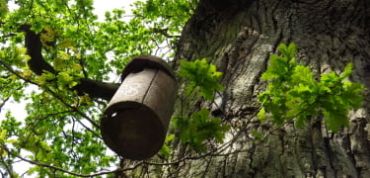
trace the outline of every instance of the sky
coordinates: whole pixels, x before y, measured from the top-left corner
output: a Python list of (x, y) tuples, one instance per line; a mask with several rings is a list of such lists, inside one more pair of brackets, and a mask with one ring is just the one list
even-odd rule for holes
[[(122, 8), (125, 10), (126, 14), (130, 14), (131, 9), (133, 8), (129, 5), (138, 0), (94, 0), (94, 12), (97, 16), (98, 14), (98, 19), (99, 21), (103, 21), (105, 17), (105, 12), (108, 11), (112, 10), (116, 8)], [(9, 111), (11, 112), (13, 116), (19, 120), (23, 120), (27, 115), (25, 108), (27, 101), (21, 101), (20, 103), (10, 100), (4, 106), (1, 111), (0, 115), (0, 119), (5, 118), (5, 114), (8, 110)], [(19, 162), (14, 164), (15, 171), (20, 174), (22, 174), (30, 168), (30, 167), (31, 166), (26, 163), (22, 162)], [(30, 92), (37, 89), (37, 87), (33, 86), (29, 86), (31, 87), (27, 87), (26, 91)], [(8, 8), (13, 9), (17, 8), (11, 0)], [(35, 177), (37, 176), (33, 176), (31, 177)]]
[(115, 8), (124, 8), (127, 14), (130, 14), (130, 10), (132, 9), (130, 5), (131, 4), (137, 0), (94, 0), (94, 6), (95, 10), (94, 11), (98, 16), (98, 20), (104, 20), (104, 16), (106, 11), (109, 10), (111, 10)]

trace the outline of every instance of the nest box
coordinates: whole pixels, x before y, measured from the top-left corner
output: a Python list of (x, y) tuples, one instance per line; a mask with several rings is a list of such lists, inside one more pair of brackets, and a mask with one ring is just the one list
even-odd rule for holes
[(164, 142), (169, 123), (173, 110), (177, 89), (177, 83), (174, 74), (166, 62), (159, 58), (150, 56), (134, 58), (126, 67), (122, 74), (122, 83), (112, 98), (103, 114), (101, 122), (101, 133), (104, 141), (108, 147), (118, 154), (126, 158), (136, 160), (142, 160), (150, 157), (156, 154), (160, 149)]

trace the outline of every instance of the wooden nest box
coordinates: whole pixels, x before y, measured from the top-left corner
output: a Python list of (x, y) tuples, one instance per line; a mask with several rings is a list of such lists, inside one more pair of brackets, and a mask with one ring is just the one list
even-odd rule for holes
[(126, 158), (136, 160), (141, 160), (146, 159), (156, 154), (163, 145), (171, 116), (173, 112), (173, 108), (176, 96), (177, 88), (177, 83), (174, 74), (166, 62), (159, 58), (150, 56), (136, 57), (127, 65), (122, 75), (122, 83), (112, 98), (103, 114), (101, 121), (101, 133), (104, 141), (108, 147), (118, 154)]

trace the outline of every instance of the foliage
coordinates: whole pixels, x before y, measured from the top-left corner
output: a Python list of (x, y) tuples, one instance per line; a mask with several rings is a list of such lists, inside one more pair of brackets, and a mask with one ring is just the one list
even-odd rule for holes
[(0, 18), (1, 18), (6, 15), (7, 12), (8, 14), (7, 0), (0, 0)]
[(215, 92), (223, 89), (223, 86), (219, 82), (220, 78), (222, 77), (222, 73), (217, 71), (215, 65), (211, 64), (210, 65), (206, 59), (200, 59), (192, 61), (181, 60), (180, 67), (177, 74), (187, 82), (185, 89), (185, 94), (190, 95), (195, 89), (199, 89), (201, 96), (208, 100), (212, 99)]
[[(189, 114), (179, 113), (172, 118), (171, 129), (176, 130), (176, 134), (182, 143), (188, 145), (195, 151), (200, 153), (206, 151), (207, 145), (207, 141), (214, 141), (218, 143), (222, 142), (229, 127), (222, 122), (221, 118), (211, 116), (209, 110), (205, 108), (201, 108), (199, 111)], [(219, 82), (222, 76), (222, 73), (217, 71), (216, 66), (208, 62), (207, 59), (199, 59), (191, 61), (181, 60), (177, 75), (183, 80), (184, 84), (183, 88), (184, 88), (183, 94), (187, 100), (184, 105), (180, 106), (182, 109), (189, 108), (185, 105), (191, 105), (192, 101), (201, 99), (202, 98), (211, 102), (216, 92), (223, 90), (223, 86)], [(174, 139), (174, 135), (171, 134), (167, 136), (165, 143), (160, 152), (163, 157), (168, 157), (172, 151), (169, 145)]]
[(179, 117), (174, 119), (175, 127), (179, 130), (180, 140), (184, 143), (189, 144), (194, 150), (198, 152), (202, 152), (206, 151), (205, 141), (210, 140), (214, 140), (219, 143), (223, 141), (225, 134), (230, 128), (226, 125), (222, 124), (221, 119), (210, 116), (209, 110), (203, 108), (200, 111), (192, 113), (188, 118)]
[(282, 44), (278, 46), (278, 54), (273, 54), (270, 56), (268, 68), (261, 78), (268, 83), (266, 90), (258, 96), (259, 100), (262, 104), (262, 108), (258, 114), (258, 117), (263, 120), (267, 117), (271, 118), (276, 123), (281, 124), (289, 120), (293, 120), (298, 127), (302, 127), (304, 123), (315, 117), (323, 115), (326, 126), (333, 131), (337, 131), (344, 126), (349, 125), (348, 112), (352, 109), (356, 109), (360, 107), (363, 99), (362, 93), (365, 87), (360, 84), (352, 82), (348, 79), (352, 72), (353, 64), (348, 64), (342, 73), (338, 74), (332, 71), (332, 72), (321, 74), (319, 81), (315, 79), (314, 75), (310, 68), (297, 63), (296, 59), (297, 47), (292, 43), (288, 45)]
[(169, 158), (170, 154), (171, 156), (172, 151), (170, 145), (170, 144), (174, 139), (175, 135), (173, 134), (168, 134), (165, 139), (165, 143), (164, 144), (159, 152), (159, 156), (160, 155), (165, 158)]
[[(82, 174), (89, 174), (113, 166), (118, 163), (117, 156), (108, 153), (106, 148), (101, 139), (96, 123), (99, 123), (100, 115), (107, 103), (99, 99), (90, 98), (86, 95), (80, 96), (71, 89), (79, 83), (82, 78), (106, 82), (115, 80), (132, 57), (139, 55), (160, 55), (166, 58), (172, 57), (175, 44), (178, 40), (183, 26), (194, 10), (197, 1), (191, 0), (171, 1), (156, 0), (138, 1), (133, 5), (134, 9), (130, 15), (122, 9), (116, 9), (106, 12), (105, 19), (99, 21), (95, 13), (92, 0), (31, 0), (20, 0), (14, 1), (0, 0), (0, 60), (0, 109), (3, 103), (14, 102), (21, 102), (26, 104), (27, 118), (14, 118), (16, 114), (0, 110), (0, 139), (1, 144), (0, 170), (15, 178), (18, 173), (11, 168), (18, 157), (24, 157), (30, 160), (59, 168), (66, 171)], [(45, 71), (40, 75), (35, 75), (28, 64), (30, 58), (27, 54), (24, 45), (24, 33), (19, 30), (21, 25), (30, 25), (33, 31), (40, 34), (40, 39), (43, 45), (42, 54), (45, 60), (55, 69), (55, 73)], [(41, 177), (69, 177), (65, 172), (44, 166), (34, 165), (26, 172)], [(16, 9), (9, 8), (9, 2), (18, 5)], [(172, 140), (167, 138), (168, 144)]]
[[(199, 111), (191, 113), (190, 116), (183, 115), (179, 115), (173, 118), (174, 126), (178, 131), (179, 138), (183, 143), (187, 144), (197, 152), (204, 152), (206, 149), (206, 140), (213, 140), (217, 142), (222, 142), (225, 134), (229, 129), (228, 125), (223, 124), (220, 118), (212, 117), (208, 109), (202, 108)], [(201, 97), (207, 100), (212, 100), (216, 92), (222, 91), (223, 87), (219, 82), (220, 78), (222, 77), (222, 73), (217, 71), (216, 66), (208, 62), (207, 59), (197, 59), (199, 60), (190, 61), (182, 60), (179, 67), (178, 74), (185, 82), (184, 89), (184, 94), (191, 99), (188, 100), (197, 100)], [(195, 95), (191, 96), (192, 93), (196, 93)], [(199, 97), (197, 94), (199, 91)]]

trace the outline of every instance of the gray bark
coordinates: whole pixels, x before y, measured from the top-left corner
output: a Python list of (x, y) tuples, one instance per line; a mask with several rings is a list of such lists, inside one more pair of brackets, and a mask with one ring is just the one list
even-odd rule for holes
[[(304, 177), (360, 177), (365, 178), (370, 177), (370, 133), (369, 118), (370, 112), (368, 91), (366, 91), (365, 102), (362, 108), (352, 113), (350, 117), (350, 127), (342, 130), (338, 133), (334, 134), (328, 132), (320, 121), (314, 121), (304, 129), (296, 129), (293, 124), (287, 123), (282, 129), (268, 123), (262, 123), (255, 117), (259, 107), (256, 97), (266, 86), (259, 78), (266, 69), (269, 55), (276, 50), (277, 45), (282, 42), (295, 42), (299, 48), (299, 62), (308, 65), (318, 74), (332, 70), (341, 71), (347, 63), (352, 62), (355, 69), (352, 80), (363, 83), (370, 89), (370, 1), (366, 0), (251, 0), (214, 1), (210, 0), (202, 0), (197, 10), (184, 29), (178, 48), (176, 59), (186, 59), (190, 60), (206, 57), (219, 66), (224, 75), (222, 83), (227, 87), (218, 100), (222, 100), (221, 109), (225, 118), (232, 126), (232, 130), (228, 135), (225, 141), (225, 147), (199, 159), (189, 159), (169, 168), (163, 167), (164, 171), (161, 176), (174, 177)], [(263, 138), (257, 138), (255, 133), (261, 133)], [(185, 155), (186, 149), (177, 148)], [(177, 159), (181, 159), (181, 153)]]
[[(259, 81), (260, 76), (266, 68), (269, 54), (275, 51), (278, 44), (282, 42), (295, 42), (299, 48), (299, 61), (310, 66), (318, 74), (331, 70), (337, 71), (342, 70), (347, 63), (352, 62), (356, 68), (352, 79), (370, 87), (370, 1), (364, 0), (344, 0), (340, 1), (328, 0), (307, 0), (303, 1), (281, 0), (233, 1), (220, 3), (204, 0), (200, 4), (198, 9), (183, 31), (177, 55), (177, 59), (185, 58), (189, 60), (204, 57), (211, 59), (224, 73), (223, 84), (227, 87), (222, 96), (224, 117), (228, 119), (233, 127), (228, 139), (232, 144), (221, 154), (194, 161), (189, 161), (184, 164), (178, 176), (185, 177), (323, 177), (370, 177), (369, 116), (369, 97), (367, 93), (364, 107), (352, 114), (350, 127), (336, 134), (328, 133), (321, 122), (312, 123), (305, 129), (295, 129), (292, 124), (286, 124), (284, 128), (278, 128), (258, 121), (255, 116), (259, 106), (256, 97), (260, 91), (264, 89), (264, 84)], [(251, 132), (258, 132), (263, 134), (263, 139), (256, 139)]]

